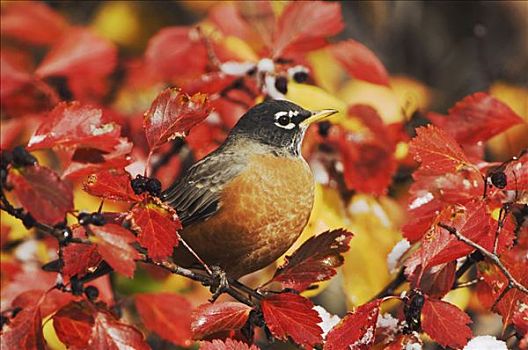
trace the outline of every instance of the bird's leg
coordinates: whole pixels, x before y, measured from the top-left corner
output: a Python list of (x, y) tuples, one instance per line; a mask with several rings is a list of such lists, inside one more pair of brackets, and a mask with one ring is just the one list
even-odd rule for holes
[(212, 281), (210, 286), (210, 290), (213, 294), (209, 301), (214, 303), (218, 297), (229, 289), (229, 284), (227, 275), (225, 271), (220, 267), (215, 265), (211, 267), (211, 275)]

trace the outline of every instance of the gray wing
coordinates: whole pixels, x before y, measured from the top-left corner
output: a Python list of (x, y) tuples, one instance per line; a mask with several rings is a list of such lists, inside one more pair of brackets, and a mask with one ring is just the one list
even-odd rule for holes
[(220, 208), (220, 195), (224, 185), (240, 173), (246, 166), (245, 158), (230, 152), (224, 150), (223, 152), (215, 152), (193, 165), (183, 177), (162, 193), (161, 199), (176, 210), (183, 225), (184, 226), (197, 222), (205, 220), (215, 213)]

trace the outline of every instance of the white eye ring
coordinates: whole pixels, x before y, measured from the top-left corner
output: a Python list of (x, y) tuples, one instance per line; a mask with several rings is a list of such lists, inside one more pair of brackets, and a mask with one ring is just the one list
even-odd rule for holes
[(275, 125), (284, 129), (290, 130), (296, 127), (295, 123), (291, 122), (289, 124), (283, 125), (278, 122), (279, 118), (288, 115), (290, 119), (290, 121), (292, 116), (296, 116), (298, 113), (298, 111), (293, 111), (289, 110), (291, 111), (281, 111), (276, 113), (275, 116)]

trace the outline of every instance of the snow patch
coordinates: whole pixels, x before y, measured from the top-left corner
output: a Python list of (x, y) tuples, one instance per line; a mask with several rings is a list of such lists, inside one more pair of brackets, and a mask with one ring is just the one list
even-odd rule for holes
[(413, 201), (409, 206), (409, 209), (413, 210), (426, 204), (431, 201), (434, 197), (432, 193), (428, 192), (425, 195), (418, 197), (415, 199)]
[(390, 253), (387, 256), (387, 263), (388, 269), (391, 273), (395, 272), (398, 263), (400, 259), (407, 251), (410, 247), (410, 243), (407, 239), (403, 239), (396, 243), (396, 244), (392, 249)]
[(505, 342), (498, 340), (493, 336), (486, 335), (484, 336), (478, 336), (470, 340), (467, 344), (462, 350), (508, 350)]
[(324, 339), (329, 331), (336, 325), (341, 321), (340, 317), (336, 315), (332, 315), (325, 309), (321, 306), (317, 305), (312, 308), (316, 311), (317, 311), (322, 321), (318, 324), (321, 328), (323, 332), (322, 335), (323, 339)]

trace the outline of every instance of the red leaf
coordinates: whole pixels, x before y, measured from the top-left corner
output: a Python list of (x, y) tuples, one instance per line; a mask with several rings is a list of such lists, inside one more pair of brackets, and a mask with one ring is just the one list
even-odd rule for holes
[(455, 276), (457, 261), (452, 261), (442, 266), (438, 266), (427, 271), (423, 275), (417, 286), (415, 281), (411, 280), (413, 288), (418, 288), (425, 294), (431, 297), (440, 299), (453, 289), (453, 285), (455, 280)]
[(32, 150), (59, 146), (71, 148), (93, 148), (108, 152), (112, 151), (119, 142), (119, 138), (121, 131), (120, 126), (107, 120), (103, 115), (102, 110), (88, 105), (82, 105), (78, 102), (68, 103), (63, 102), (59, 104), (49, 113), (44, 121), (35, 132), (28, 143), (28, 149)]
[(251, 309), (249, 306), (238, 302), (223, 302), (221, 303), (209, 303), (201, 306), (193, 312), (192, 317), (191, 329), (194, 339), (201, 339), (206, 336), (225, 331), (235, 330), (240, 330), (245, 324), (249, 316)]
[(97, 250), (97, 246), (90, 244), (71, 243), (63, 248), (63, 261), (64, 265), (62, 271), (65, 276), (70, 277), (77, 275), (79, 277), (83, 276), (95, 267), (101, 262), (102, 258)]
[(322, 330), (318, 324), (321, 320), (317, 312), (313, 309), (313, 305), (311, 301), (299, 295), (291, 293), (279, 293), (266, 298), (261, 301), (261, 309), (267, 326), (275, 338), (285, 341), (290, 338), (296, 343), (305, 347), (313, 347), (314, 345), (322, 343)]
[(74, 302), (72, 301), (59, 310), (53, 317), (53, 325), (58, 338), (63, 343), (69, 347), (73, 347), (86, 348), (91, 336), (92, 328), (94, 327), (95, 321), (93, 314), (93, 310), (87, 306), (85, 302)]
[(389, 79), (387, 71), (381, 62), (372, 51), (360, 43), (349, 38), (348, 40), (335, 44), (328, 48), (333, 55), (343, 66), (352, 77), (375, 84), (384, 85), (389, 86)]
[(165, 293), (159, 293), (155, 294), (137, 294), (135, 300), (135, 304), (139, 314), (146, 328), (156, 333), (161, 337), (177, 345), (187, 347), (192, 344), (191, 337), (191, 305), (185, 298), (177, 294)]
[(36, 349), (43, 350), (46, 348), (42, 330), (42, 321), (39, 305), (31, 305), (33, 306), (24, 308), (6, 325), (2, 327), (2, 333), (0, 339), (0, 349)]
[(95, 323), (87, 349), (124, 350), (132, 349), (137, 350), (147, 350), (151, 348), (146, 342), (141, 332), (129, 325), (119, 322), (111, 313), (104, 311), (99, 311), (95, 316)]
[(114, 149), (114, 150), (108, 153), (93, 148), (85, 149), (77, 149), (72, 156), (72, 161), (65, 170), (61, 176), (72, 179), (99, 172), (105, 169), (111, 169), (122, 168), (129, 164), (131, 160), (129, 155), (134, 145), (125, 138), (118, 138), (118, 144)]
[(411, 197), (409, 198), (408, 213), (409, 220), (402, 228), (405, 237), (412, 242), (419, 240), (431, 225), (434, 219), (441, 210), (449, 204), (464, 204), (482, 195), (484, 183), (480, 172), (470, 171), (462, 171), (455, 174), (448, 173), (441, 176), (419, 176), (410, 188)]
[(453, 173), (458, 171), (465, 166), (469, 165), (469, 161), (456, 141), (453, 139), (442, 130), (432, 125), (416, 129), (417, 136), (411, 140), (409, 151), (416, 161), (420, 162), (420, 168), (414, 172), (414, 177), (429, 175), (442, 175), (446, 173)]
[(351, 132), (340, 126), (332, 127), (328, 139), (335, 144), (341, 155), (344, 177), (347, 188), (362, 192), (378, 195), (385, 194), (397, 167), (396, 160), (394, 156), (395, 142), (391, 140), (391, 136), (388, 129), (375, 109), (366, 105), (352, 105), (348, 112), (350, 118), (359, 119), (365, 127), (361, 131)]
[[(515, 315), (523, 310), (523, 305), (528, 305), (528, 295), (518, 289), (512, 288), (497, 302), (495, 308), (502, 317), (503, 321), (503, 330), (510, 324), (511, 324)], [(528, 255), (526, 249), (524, 249), (519, 245), (501, 256), (501, 260), (505, 266), (516, 280), (524, 286), (528, 286), (528, 275), (526, 272), (526, 266), (528, 266)], [(507, 286), (507, 281), (501, 271), (498, 275), (492, 276), (496, 278), (495, 282), (497, 287), (501, 286), (498, 290), (499, 296)], [(495, 294), (494, 301), (498, 297)]]
[(181, 224), (175, 212), (169, 208), (151, 199), (138, 205), (131, 210), (131, 217), (133, 221), (133, 228), (138, 231), (138, 240), (142, 247), (147, 248), (149, 257), (155, 260), (161, 260), (166, 258), (172, 254), (173, 250), (178, 244), (178, 232), (181, 228)]
[(275, 33), (273, 49), (274, 49), (274, 57), (280, 57), (285, 51), (312, 50), (317, 49), (326, 44), (326, 37), (335, 35), (341, 31), (344, 27), (341, 12), (341, 5), (338, 3), (332, 3), (320, 1), (301, 1), (288, 3), (278, 20), (277, 27)]
[(150, 68), (166, 80), (183, 77), (185, 75), (197, 75), (205, 71), (208, 59), (206, 49), (197, 31), (186, 27), (168, 27), (161, 30), (150, 39), (145, 54), (146, 62), (149, 68)]
[(324, 347), (325, 350), (338, 350), (342, 349), (365, 350), (370, 349), (375, 339), (375, 333), (380, 306), (382, 299), (377, 299), (359, 307), (353, 312), (348, 314), (328, 333)]
[(338, 230), (328, 231), (316, 236), (312, 237), (308, 240), (291, 255), (286, 257), (285, 263), (277, 269), (273, 278), (267, 284), (274, 282), (280, 282), (283, 288), (289, 288), (294, 289), (300, 292), (304, 290), (313, 283), (323, 281), (329, 279), (336, 274), (336, 268), (342, 265), (344, 260), (342, 253), (348, 251), (349, 247), (349, 243), (353, 234), (344, 230), (340, 229)]
[[(460, 241), (456, 237), (445, 229), (435, 225), (424, 237), (420, 248), (413, 253), (405, 263), (407, 275), (412, 273), (420, 264), (422, 273), (430, 267), (449, 262), (466, 255), (475, 249)], [(464, 236), (488, 248), (492, 242), (489, 235), (490, 231), (489, 221), (485, 203), (479, 201), (470, 203), (465, 207), (460, 207), (457, 209), (448, 208), (441, 213), (436, 220), (437, 223), (441, 223), (453, 227)]]
[[(8, 55), (3, 50), (0, 54), (0, 95), (3, 99), (22, 87), (26, 84), (30, 82), (32, 78), (29, 72), (27, 72), (24, 68), (20, 66), (16, 60), (19, 57)], [(4, 119), (1, 124), (4, 128)]]
[(24, 1), (22, 2), (10, 2), (5, 4), (2, 8), (0, 30), (2, 37), (7, 37), (14, 38), (23, 42), (36, 45), (46, 45), (51, 44), (60, 39), (67, 26), (66, 21), (57, 13), (44, 3), (35, 1)]
[(117, 62), (117, 49), (113, 43), (93, 33), (88, 28), (72, 28), (52, 48), (44, 58), (37, 69), (35, 74), (43, 78), (53, 76), (64, 76), (75, 79), (81, 79), (106, 76), (112, 72)]
[(61, 180), (55, 172), (45, 167), (37, 165), (26, 167), (22, 169), (12, 169), (9, 173), (9, 181), (14, 187), (13, 191), (24, 208), (39, 222), (52, 225), (62, 222), (65, 218), (66, 213), (73, 210), (73, 196), (72, 187), (70, 183)]
[(83, 184), (83, 189), (90, 194), (107, 200), (124, 201), (133, 202), (141, 200), (141, 197), (135, 194), (131, 186), (131, 177), (129, 172), (112, 169), (110, 170), (106, 170), (96, 173), (90, 175)]
[(228, 338), (224, 340), (220, 340), (216, 339), (209, 342), (200, 342), (200, 350), (258, 350), (257, 346), (253, 344), (250, 346), (247, 344), (240, 341), (235, 340)]
[(240, 38), (249, 43), (253, 43), (258, 39), (248, 23), (243, 18), (240, 14), (235, 4), (231, 3), (221, 3), (211, 8), (208, 13), (208, 17), (223, 34), (227, 36), (235, 36)]
[(444, 347), (447, 346), (454, 348), (462, 348), (472, 336), (472, 330), (467, 326), (471, 321), (470, 317), (463, 311), (454, 305), (443, 301), (427, 298), (422, 309), (422, 328), (432, 339)]
[(168, 88), (158, 95), (145, 115), (144, 124), (147, 139), (150, 147), (154, 149), (167, 142), (177, 137), (185, 136), (192, 127), (206, 118), (210, 111), (209, 102), (204, 94), (197, 93), (191, 97), (183, 93), (178, 89), (174, 89)]
[(116, 271), (130, 278), (133, 277), (136, 265), (135, 260), (139, 259), (139, 254), (131, 244), (136, 241), (136, 237), (128, 230), (116, 224), (106, 224), (102, 226), (89, 225), (90, 232), (94, 234), (96, 238), (95, 241), (97, 244), (97, 250), (106, 262)]
[(432, 120), (435, 124), (441, 127), (458, 142), (464, 144), (471, 144), (486, 140), (506, 130), (512, 126), (523, 122), (523, 119), (519, 116), (508, 106), (502, 102), (486, 93), (480, 92), (468, 96), (456, 103), (454, 107), (449, 110), (448, 116), (443, 116), (433, 113), (428, 114), (428, 118)]

